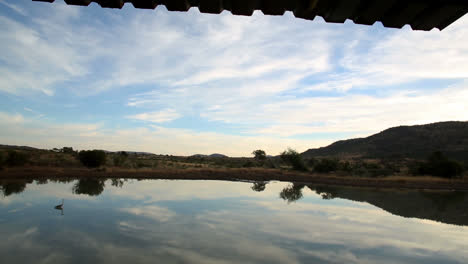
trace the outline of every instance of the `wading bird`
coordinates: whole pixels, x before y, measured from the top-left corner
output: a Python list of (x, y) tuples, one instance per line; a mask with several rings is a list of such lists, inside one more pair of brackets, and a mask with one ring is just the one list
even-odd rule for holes
[(62, 199), (62, 203), (58, 205), (55, 206), (54, 209), (59, 210), (61, 210), (61, 215), (63, 215), (63, 211), (64, 199)]

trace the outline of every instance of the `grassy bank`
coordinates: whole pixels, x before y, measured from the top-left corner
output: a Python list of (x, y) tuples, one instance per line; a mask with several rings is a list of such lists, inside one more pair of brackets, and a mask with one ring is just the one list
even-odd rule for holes
[(277, 181), (300, 182), (315, 184), (388, 188), (424, 189), (447, 190), (468, 190), (468, 179), (464, 178), (456, 179), (444, 179), (433, 177), (391, 176), (383, 178), (353, 177), (330, 174), (321, 174), (261, 168), (234, 168), (230, 169), (220, 168), (162, 169), (135, 169), (109, 168), (101, 169), (42, 167), (20, 167), (18, 168), (8, 168), (3, 170), (0, 174), (0, 179), (37, 179), (72, 178), (76, 179), (85, 178), (120, 179), (120, 178), (153, 179), (190, 180), (227, 180), (232, 181), (236, 180), (255, 181)]
[[(91, 177), (116, 179), (121, 178), (182, 179), (205, 180), (233, 180), (266, 181), (275, 180), (282, 181), (351, 186), (404, 188), (467, 190), (468, 176), (464, 166), (448, 159), (441, 153), (436, 153), (430, 156), (428, 160), (394, 159), (366, 159), (358, 157), (339, 158), (329, 157), (320, 157), (304, 159), (299, 153), (290, 149), (275, 157), (267, 156), (265, 152), (261, 150), (253, 151), (254, 157), (247, 157), (235, 158), (221, 155), (213, 156), (196, 155), (188, 156), (157, 155), (148, 153), (124, 152), (107, 152), (98, 150), (78, 152), (66, 147), (59, 149), (47, 150), (24, 147), (15, 147), (3, 146), (0, 150), (0, 178), (26, 179), (47, 178), (76, 178)], [(430, 174), (438, 177), (426, 176)]]

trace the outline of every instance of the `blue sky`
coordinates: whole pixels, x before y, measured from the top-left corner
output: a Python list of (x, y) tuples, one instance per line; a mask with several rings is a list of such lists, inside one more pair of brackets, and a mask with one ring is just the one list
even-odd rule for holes
[(370, 26), (356, 25), (349, 21), (344, 24), (327, 24), (320, 18), (310, 21), (294, 18), (290, 12), (282, 16), (266, 16), (256, 11), (252, 17), (235, 16), (226, 11), (219, 15), (202, 14), (194, 7), (188, 13), (168, 12), (163, 5), (154, 10), (140, 10), (127, 3), (122, 10), (103, 9), (94, 3), (87, 7), (68, 6), (58, 0), (53, 4), (19, 0), (0, 0), (0, 144), (28, 145), (45, 148), (69, 146), (79, 149), (135, 150), (166, 154), (222, 153), (234, 156), (249, 156), (252, 150), (260, 148), (273, 156), (289, 146), (303, 152), (309, 148), (324, 146), (337, 140), (370, 135), (392, 126), (421, 124), (449, 120), (468, 120), (468, 19), (463, 17), (443, 31), (435, 30), (428, 32), (412, 31), (408, 25), (401, 30), (384, 28), (380, 23)]

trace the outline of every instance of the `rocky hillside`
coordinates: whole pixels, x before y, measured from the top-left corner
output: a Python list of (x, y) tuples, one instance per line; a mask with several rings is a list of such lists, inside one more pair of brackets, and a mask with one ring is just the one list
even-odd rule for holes
[(338, 141), (326, 147), (315, 149), (310, 149), (301, 154), (305, 158), (327, 156), (357, 156), (375, 158), (396, 157), (419, 158), (425, 158), (435, 151), (441, 151), (446, 155), (451, 158), (464, 161), (468, 161), (468, 122), (442, 122), (423, 125), (392, 127), (381, 132), (365, 138), (360, 138)]

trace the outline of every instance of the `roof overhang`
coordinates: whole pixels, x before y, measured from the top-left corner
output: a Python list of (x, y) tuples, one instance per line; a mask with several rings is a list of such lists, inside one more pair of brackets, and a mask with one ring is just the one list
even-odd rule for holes
[[(169, 11), (187, 11), (192, 7), (198, 7), (200, 12), (218, 14), (224, 10), (228, 10), (235, 15), (251, 16), (255, 10), (260, 10), (266, 15), (282, 15), (287, 11), (292, 11), (295, 17), (312, 20), (317, 16), (323, 17), (326, 22), (335, 23), (344, 23), (348, 18), (357, 24), (372, 25), (379, 20), (386, 27), (401, 28), (408, 23), (413, 30), (430, 30), (434, 28), (443, 29), (461, 17), (468, 12), (468, 0), (65, 0), (66, 4), (87, 6), (92, 2), (97, 2), (101, 7), (110, 8), (122, 8), (125, 3), (132, 3), (135, 8), (154, 9), (159, 5), (165, 5)], [(32, 1), (53, 2), (56, 0), (34, 0)]]

